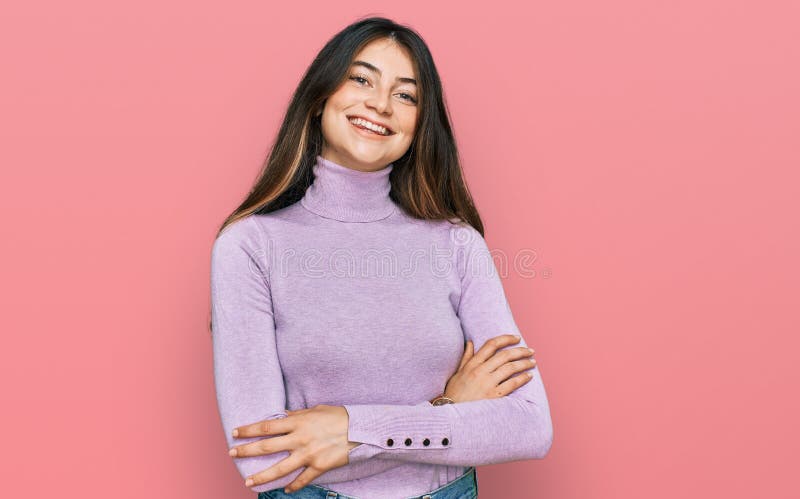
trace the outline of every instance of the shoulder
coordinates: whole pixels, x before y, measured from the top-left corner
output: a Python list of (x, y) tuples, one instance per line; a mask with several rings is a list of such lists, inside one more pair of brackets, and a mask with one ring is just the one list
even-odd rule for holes
[(455, 220), (448, 229), (450, 241), (453, 246), (455, 251), (459, 252), (470, 252), (476, 249), (479, 250), (486, 247), (486, 241), (477, 229), (465, 222), (460, 220)]
[(259, 266), (264, 265), (267, 260), (266, 256), (270, 253), (270, 247), (256, 215), (249, 215), (233, 222), (226, 226), (217, 236), (212, 246), (211, 253), (212, 267), (253, 265), (253, 262), (258, 262)]
[(494, 256), (482, 234), (472, 226), (463, 221), (451, 226), (450, 233), (450, 243), (455, 267), (462, 280), (468, 281), (479, 276), (492, 275), (496, 273), (496, 267), (494, 261)]
[(260, 230), (254, 219), (254, 215), (248, 215), (229, 224), (219, 232), (214, 242), (214, 248), (224, 248), (232, 246), (241, 246), (250, 245), (259, 241), (260, 237)]
[(445, 248), (455, 260), (459, 266), (463, 267), (465, 261), (474, 258), (474, 254), (483, 255), (489, 252), (486, 241), (479, 231), (471, 225), (459, 218), (443, 219), (418, 219), (405, 215), (401, 220), (401, 224), (406, 227), (412, 227), (415, 232), (420, 230), (424, 232), (425, 236), (439, 246)]
[(458, 245), (463, 246), (478, 239), (483, 239), (479, 232), (470, 225), (459, 218), (441, 219), (422, 219), (413, 217), (401, 210), (398, 210), (398, 216), (393, 219), (396, 224), (403, 226), (414, 227), (429, 231), (439, 237), (444, 237), (453, 245)]
[(225, 227), (217, 236), (215, 244), (224, 245), (239, 245), (264, 246), (276, 236), (280, 236), (282, 232), (291, 232), (298, 219), (302, 218), (303, 212), (298, 202), (266, 214), (251, 214), (239, 219)]
[(451, 266), (456, 270), (456, 274), (463, 278), (467, 275), (468, 269), (477, 265), (481, 267), (491, 264), (491, 255), (485, 239), (478, 230), (466, 222), (458, 218), (429, 220), (415, 219), (408, 220), (413, 225), (424, 229), (426, 238), (433, 242), (438, 248), (442, 248), (449, 257)]

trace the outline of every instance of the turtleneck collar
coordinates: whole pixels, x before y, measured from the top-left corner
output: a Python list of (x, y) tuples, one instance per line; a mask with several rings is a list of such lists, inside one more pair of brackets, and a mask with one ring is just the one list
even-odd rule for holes
[(394, 165), (392, 163), (380, 170), (369, 172), (352, 169), (316, 155), (316, 162), (313, 166), (314, 180), (300, 201), (302, 205), (310, 211), (324, 217), (346, 222), (369, 222), (384, 219), (394, 213), (396, 206), (389, 196), (391, 187), (389, 175)]

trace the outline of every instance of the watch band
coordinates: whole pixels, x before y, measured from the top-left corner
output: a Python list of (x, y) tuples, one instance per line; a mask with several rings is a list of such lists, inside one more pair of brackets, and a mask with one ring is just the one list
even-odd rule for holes
[(451, 399), (447, 397), (443, 396), (439, 396), (434, 399), (431, 403), (433, 406), (438, 406), (446, 404), (453, 404), (456, 402)]

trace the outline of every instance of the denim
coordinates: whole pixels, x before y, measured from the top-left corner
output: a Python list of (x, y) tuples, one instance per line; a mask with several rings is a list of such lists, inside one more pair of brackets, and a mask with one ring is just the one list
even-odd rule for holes
[[(419, 496), (415, 496), (405, 499), (476, 499), (478, 495), (477, 475), (474, 467), (469, 467), (462, 475), (451, 482), (435, 490)], [(311, 484), (293, 493), (287, 495), (282, 488), (275, 489), (259, 493), (257, 499), (354, 499), (374, 499), (372, 498), (357, 498), (338, 493), (318, 485)]]

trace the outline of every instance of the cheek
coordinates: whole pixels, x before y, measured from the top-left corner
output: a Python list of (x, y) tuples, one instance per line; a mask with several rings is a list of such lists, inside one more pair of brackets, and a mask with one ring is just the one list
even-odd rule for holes
[(408, 135), (413, 136), (415, 132), (415, 128), (417, 117), (417, 112), (410, 112), (404, 115), (400, 121), (402, 130), (404, 134)]
[(351, 88), (344, 86), (328, 98), (331, 108), (336, 111), (341, 111), (353, 105), (358, 99), (358, 93)]
[(334, 118), (329, 114), (321, 123), (321, 131), (324, 140), (329, 143), (338, 143), (344, 132), (342, 131), (341, 124), (338, 124)]
[(331, 95), (326, 99), (324, 107), (324, 113), (328, 115), (330, 120), (334, 119), (332, 115), (342, 112), (347, 106), (346, 94), (340, 90), (339, 91)]

